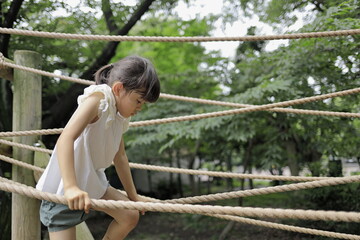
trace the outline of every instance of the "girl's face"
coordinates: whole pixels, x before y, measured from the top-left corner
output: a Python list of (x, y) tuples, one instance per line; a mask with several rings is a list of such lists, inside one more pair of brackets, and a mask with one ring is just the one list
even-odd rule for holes
[(118, 82), (113, 85), (112, 90), (114, 94), (116, 102), (116, 106), (118, 111), (123, 117), (127, 118), (136, 114), (140, 111), (142, 107), (145, 102), (142, 98), (141, 94), (135, 91), (127, 92), (126, 91), (121, 82)]

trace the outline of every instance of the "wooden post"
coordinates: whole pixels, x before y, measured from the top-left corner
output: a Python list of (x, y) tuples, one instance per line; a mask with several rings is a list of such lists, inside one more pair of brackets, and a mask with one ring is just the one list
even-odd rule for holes
[[(23, 130), (41, 129), (41, 91), (42, 87), (40, 75), (35, 74), (15, 69), (13, 84), (14, 88), (13, 99), (13, 131)], [(39, 219), (39, 205), (40, 201), (36, 199), (26, 197), (19, 194), (12, 194), (12, 240), (27, 240), (32, 239), (37, 240), (41, 238), (40, 229), (41, 227)], [(14, 52), (14, 59), (15, 63), (21, 65), (40, 69), (41, 57), (38, 53), (30, 51), (21, 51)], [(12, 170), (12, 179), (17, 182), (32, 186), (36, 186), (33, 174), (31, 170), (13, 165)], [(28, 163), (33, 164), (33, 152), (28, 150), (14, 147), (13, 152), (14, 158)], [(38, 136), (21, 136), (19, 137), (14, 137), (12, 141), (32, 145), (37, 141)]]

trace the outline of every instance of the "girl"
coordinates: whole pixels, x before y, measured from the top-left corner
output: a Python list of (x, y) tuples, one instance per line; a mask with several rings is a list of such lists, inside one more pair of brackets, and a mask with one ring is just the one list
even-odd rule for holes
[[(83, 95), (78, 97), (79, 106), (65, 127), (57, 142), (49, 163), (44, 173), (37, 184), (37, 189), (47, 192), (64, 195), (68, 202), (68, 206), (42, 200), (40, 211), (40, 217), (43, 224), (48, 227), (50, 240), (63, 239), (76, 239), (75, 226), (87, 219), (90, 207), (90, 198), (112, 200), (125, 200), (140, 201), (133, 182), (125, 150), (122, 135), (128, 128), (130, 117), (137, 113), (145, 102), (154, 102), (158, 99), (160, 92), (160, 84), (153, 66), (148, 60), (137, 56), (129, 56), (115, 63), (104, 66), (95, 73), (96, 84), (86, 88)], [(132, 210), (120, 210), (96, 209), (106, 213), (114, 218), (103, 239), (124, 239), (127, 235), (137, 224), (139, 217), (139, 212)], [(127, 194), (127, 197), (109, 185), (104, 172), (105, 168), (110, 166), (114, 162), (117, 173)]]

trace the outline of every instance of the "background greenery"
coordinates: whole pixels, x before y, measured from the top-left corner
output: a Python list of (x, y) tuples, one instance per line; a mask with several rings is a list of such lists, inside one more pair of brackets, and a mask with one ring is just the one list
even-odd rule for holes
[[(258, 105), (300, 98), (358, 87), (360, 82), (359, 50), (360, 46), (359, 36), (291, 40), (289, 44), (272, 51), (265, 51), (266, 41), (250, 42), (240, 42), (234, 59), (225, 58), (217, 51), (208, 51), (199, 43), (165, 43), (82, 41), (53, 39), (19, 36), (0, 35), (0, 51), (11, 60), (15, 50), (33, 50), (42, 54), (44, 71), (60, 70), (61, 74), (89, 79), (98, 67), (128, 55), (136, 54), (152, 59), (161, 80), (162, 92), (193, 97)], [(359, 163), (360, 119), (289, 114), (270, 112), (256, 112), (245, 114), (193, 121), (133, 128), (125, 136), (129, 159), (134, 162), (179, 166), (181, 161), (186, 163), (186, 168), (205, 168), (212, 170), (232, 171), (236, 166), (244, 166), (244, 172), (251, 172), (253, 168), (269, 170), (275, 174), (281, 174), (285, 167), (289, 167), (292, 175), (297, 175), (304, 169), (308, 169), (313, 177), (334, 175), (329, 165), (334, 164), (338, 171), (340, 158), (355, 159)], [(0, 26), (20, 29), (70, 33), (163, 36), (209, 36), (213, 34), (215, 21), (220, 20), (224, 25), (247, 16), (258, 16), (262, 22), (269, 24), (280, 34), (297, 20), (295, 12), (303, 12), (306, 24), (297, 32), (328, 31), (360, 28), (360, 9), (358, 0), (329, 0), (325, 1), (305, 0), (234, 0), (224, 1), (224, 8), (221, 14), (198, 15), (194, 19), (184, 20), (173, 10), (181, 0), (140, 0), (134, 5), (127, 5), (121, 2), (85, 0), (73, 8), (64, 1), (11, 0), (0, 2)], [(43, 78), (43, 128), (56, 128), (64, 126), (76, 107), (76, 98), (86, 86)], [(317, 209), (348, 210), (359, 210), (358, 185), (302, 192), (301, 197), (308, 200), (300, 207), (313, 207)], [(133, 121), (203, 113), (225, 109), (218, 107), (160, 99), (156, 104), (149, 104)], [(296, 106), (296, 108), (334, 111), (359, 112), (359, 94)], [(190, 176), (190, 186), (183, 186), (180, 179), (170, 173), (170, 181), (151, 189), (152, 194), (160, 196), (161, 191), (168, 197), (174, 195), (196, 195), (202, 190), (194, 177)], [(11, 82), (0, 78), (0, 131), (11, 131), (11, 113), (12, 99)], [(351, 225), (322, 224), (321, 228), (358, 233), (359, 229)], [(243, 182), (215, 180), (223, 190), (244, 186)], [(9, 198), (8, 194), (1, 192), (1, 216), (9, 216), (4, 204)], [(57, 136), (44, 136), (43, 140), (50, 149), (54, 146)], [(11, 166), (0, 161), (0, 175), (10, 172)], [(248, 35), (258, 35), (262, 32), (255, 26), (248, 28)], [(8, 228), (0, 228), (0, 236), (9, 236)], [(68, 14), (62, 16), (52, 14), (60, 8)], [(5, 226), (10, 218), (2, 217), (0, 225)], [(192, 4), (193, 0), (183, 0), (188, 4)], [(200, 165), (195, 165), (197, 159), (201, 159)], [(251, 180), (248, 187), (254, 187)]]

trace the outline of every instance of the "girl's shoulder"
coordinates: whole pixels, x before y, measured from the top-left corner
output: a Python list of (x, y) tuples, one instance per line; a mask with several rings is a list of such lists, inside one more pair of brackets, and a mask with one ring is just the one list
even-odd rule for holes
[(91, 85), (85, 88), (83, 94), (78, 97), (78, 103), (82, 101), (82, 100), (95, 93), (101, 93), (106, 97), (112, 97), (112, 90), (109, 86), (105, 84), (100, 84), (102, 85)]
[(100, 101), (98, 109), (98, 116), (99, 118), (105, 114), (107, 119), (106, 121), (107, 125), (115, 119), (116, 114), (115, 99), (112, 90), (109, 86), (105, 84), (100, 84), (102, 85), (92, 85), (84, 89), (84, 93), (78, 97), (77, 101), (79, 106), (80, 105), (87, 99), (91, 96), (94, 96), (99, 97), (99, 101)]

